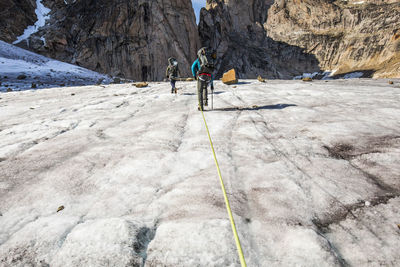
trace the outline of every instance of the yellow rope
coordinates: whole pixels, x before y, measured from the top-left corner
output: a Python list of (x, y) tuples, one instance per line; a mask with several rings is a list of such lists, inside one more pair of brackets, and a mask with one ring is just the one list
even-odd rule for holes
[(200, 109), (204, 122), (207, 132), (210, 144), (214, 158), (218, 173), (222, 190), (224, 196), (225, 202), (231, 225), (234, 236), (237, 249), (241, 264), (242, 267), (247, 267), (239, 238), (236, 228), (234, 220), (230, 206), (226, 191), (222, 177), (219, 165), (216, 156), (209, 130), (203, 111), (200, 104), (200, 99), (199, 101), (199, 105)]

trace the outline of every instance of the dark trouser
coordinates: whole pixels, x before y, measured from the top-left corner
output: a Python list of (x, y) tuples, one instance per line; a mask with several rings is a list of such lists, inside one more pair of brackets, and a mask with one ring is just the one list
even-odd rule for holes
[(207, 103), (207, 83), (198, 79), (197, 82), (197, 93), (198, 97), (199, 105), (203, 105), (203, 103)]
[(175, 89), (175, 86), (176, 80), (171, 79), (170, 81), (171, 87), (172, 85), (171, 91), (172, 93)]

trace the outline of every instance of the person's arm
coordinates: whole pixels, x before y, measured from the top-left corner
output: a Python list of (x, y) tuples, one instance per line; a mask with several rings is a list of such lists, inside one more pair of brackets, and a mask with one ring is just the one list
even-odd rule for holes
[(165, 76), (168, 77), (169, 75), (168, 76), (169, 70), (169, 65), (166, 70), (166, 72)]
[(191, 68), (193, 77), (196, 77), (196, 73), (198, 69), (198, 59), (196, 59), (192, 65), (192, 66)]

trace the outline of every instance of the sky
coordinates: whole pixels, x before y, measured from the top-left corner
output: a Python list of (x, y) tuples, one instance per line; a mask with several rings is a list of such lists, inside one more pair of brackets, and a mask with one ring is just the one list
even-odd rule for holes
[(199, 21), (200, 9), (206, 5), (206, 0), (192, 0), (193, 6), (195, 12), (196, 18), (196, 22), (198, 25)]

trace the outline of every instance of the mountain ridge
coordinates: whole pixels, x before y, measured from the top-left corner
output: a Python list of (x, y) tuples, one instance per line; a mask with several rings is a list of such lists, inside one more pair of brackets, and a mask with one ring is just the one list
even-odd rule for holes
[[(50, 20), (26, 41), (20, 42), (20, 46), (50, 57), (82, 66), (103, 73), (138, 80), (162, 80), (167, 63), (167, 58), (171, 56), (176, 57), (180, 63), (183, 76), (191, 76), (190, 66), (196, 57), (196, 52), (200, 45), (213, 47), (218, 53), (216, 76), (221, 77), (224, 71), (235, 68), (241, 78), (254, 78), (260, 75), (266, 78), (290, 79), (302, 74), (329, 71), (341, 75), (354, 72), (362, 72), (364, 77), (400, 77), (400, 2), (391, 0), (342, 1), (314, 0), (248, 0), (245, 5), (239, 0), (208, 0), (206, 7), (201, 9), (199, 26), (197, 27), (191, 1), (187, 0), (159, 0), (151, 3), (141, 0), (130, 1), (120, 0), (116, 2), (102, 0), (91, 3), (80, 0), (69, 1), (59, 0), (41, 0), (50, 10)], [(10, 42), (16, 39), (26, 25), (28, 20), (33, 21), (36, 14), (22, 12), (18, 9), (6, 9), (10, 18), (1, 17), (0, 23), (14, 26), (0, 30), (0, 38)], [(35, 2), (25, 0), (24, 9), (35, 6)], [(14, 0), (0, 0), (0, 4), (10, 3)], [(26, 19), (15, 20), (22, 16)], [(20, 14), (14, 17), (12, 12)], [(11, 37), (10, 32), (16, 32)]]

